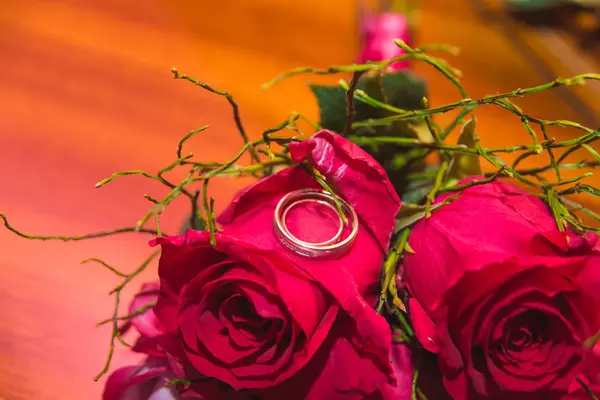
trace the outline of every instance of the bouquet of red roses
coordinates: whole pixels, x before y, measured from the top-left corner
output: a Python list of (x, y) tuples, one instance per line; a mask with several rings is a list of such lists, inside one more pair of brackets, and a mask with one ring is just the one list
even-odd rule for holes
[[(213, 399), (394, 399), (595, 399), (600, 387), (600, 244), (596, 233), (600, 216), (577, 202), (576, 194), (600, 196), (600, 190), (584, 182), (600, 159), (593, 145), (600, 132), (571, 121), (539, 119), (528, 115), (510, 99), (543, 90), (600, 79), (598, 74), (586, 74), (531, 88), (471, 100), (459, 82), (459, 72), (429, 51), (453, 51), (447, 46), (412, 47), (393, 37), (406, 37), (406, 22), (398, 15), (384, 15), (367, 20), (362, 63), (323, 69), (298, 68), (267, 84), (301, 73), (327, 74), (352, 73), (352, 79), (337, 86), (311, 86), (322, 110), (318, 124), (296, 112), (255, 140), (249, 140), (232, 96), (175, 70), (174, 76), (228, 99), (244, 143), (238, 153), (225, 163), (201, 161), (183, 151), (188, 140), (208, 127), (187, 133), (178, 143), (175, 161), (156, 173), (135, 170), (119, 172), (97, 183), (97, 188), (125, 175), (142, 175), (163, 185), (168, 191), (161, 200), (145, 195), (152, 208), (135, 226), (74, 237), (32, 236), (15, 229), (1, 213), (6, 228), (28, 239), (80, 240), (130, 232), (152, 235), (153, 252), (141, 266), (126, 274), (95, 258), (123, 280), (112, 292), (115, 299), (114, 314), (103, 323), (113, 324), (108, 359), (97, 380), (109, 371), (114, 348), (129, 328), (140, 333), (131, 350), (148, 356), (143, 364), (115, 369), (106, 382), (104, 400)], [(528, 141), (505, 148), (484, 147), (477, 133), (474, 111), (484, 105), (501, 107), (521, 119)], [(409, 59), (431, 64), (456, 86), (462, 98), (454, 103), (430, 107), (424, 82), (408, 70)], [(208, 185), (214, 178), (252, 176), (257, 181), (239, 192), (221, 215), (216, 216)], [(178, 197), (188, 198), (192, 211), (181, 235), (165, 235), (159, 223), (164, 210)], [(121, 292), (159, 255), (158, 281), (143, 284), (124, 314), (119, 308)], [(579, 130), (580, 136), (561, 143), (549, 137), (545, 129), (551, 125)], [(447, 126), (438, 126), (434, 116), (456, 110), (456, 118)], [(548, 161), (535, 168), (519, 167), (524, 159), (546, 156)], [(174, 169), (185, 169), (186, 176), (177, 184), (166, 176)], [(457, 143), (448, 143), (447, 136), (462, 125)], [(576, 151), (587, 152), (588, 158), (571, 161)], [(519, 154), (511, 164), (501, 158), (507, 153)], [(309, 135), (300, 130), (302, 122), (316, 132)], [(493, 167), (488, 173), (481, 169), (482, 161)]]

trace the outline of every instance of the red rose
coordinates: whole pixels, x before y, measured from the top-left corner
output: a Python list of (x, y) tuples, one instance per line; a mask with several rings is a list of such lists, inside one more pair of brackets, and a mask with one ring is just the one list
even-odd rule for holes
[[(106, 383), (103, 395), (103, 400), (175, 400), (179, 399), (174, 388), (165, 386), (174, 376), (165, 354), (156, 344), (156, 338), (162, 336), (162, 330), (152, 309), (134, 317), (120, 330), (123, 334), (132, 324), (141, 335), (133, 347), (134, 351), (144, 353), (149, 355), (141, 365), (121, 367), (111, 374)], [(143, 284), (141, 291), (133, 298), (129, 308), (129, 313), (133, 313), (145, 306), (157, 300), (159, 291), (159, 282)]]
[[(379, 392), (395, 381), (389, 358), (391, 335), (386, 321), (373, 310), (382, 263), (394, 226), (394, 219), (399, 207), (399, 200), (381, 167), (365, 152), (342, 137), (322, 130), (311, 139), (289, 145), (291, 157), (298, 162), (306, 161), (326, 178), (337, 194), (354, 207), (359, 217), (358, 235), (351, 250), (344, 257), (325, 261), (304, 257), (287, 250), (276, 238), (273, 227), (275, 205), (284, 195), (293, 190), (320, 187), (303, 166), (288, 168), (241, 191), (220, 218), (224, 232), (216, 234), (216, 247), (211, 247), (208, 232), (188, 230), (184, 236), (159, 238), (154, 242), (163, 246), (158, 272), (161, 280), (161, 294), (155, 311), (174, 345), (166, 350), (180, 366), (179, 373), (190, 379), (201, 379), (190, 388), (197, 394), (212, 399), (206, 391), (231, 387), (237, 391), (226, 394), (246, 399), (254, 395), (262, 399), (361, 399)], [(338, 216), (318, 209), (318, 205), (305, 204), (289, 215), (289, 226), (301, 240), (314, 241), (330, 237), (337, 224)], [(205, 385), (201, 380), (213, 378)]]
[(600, 328), (600, 253), (596, 235), (559, 231), (547, 205), (537, 198), (513, 186), (498, 181), (465, 189), (457, 199), (435, 211), (431, 217), (420, 221), (412, 230), (409, 243), (415, 254), (407, 254), (404, 260), (405, 282), (417, 301), (411, 302), (410, 313), (417, 334), (424, 347), (438, 353), (438, 360), (447, 390), (456, 399), (487, 398), (517, 398), (518, 394), (566, 392), (576, 376), (583, 370), (582, 356), (583, 342)]
[[(362, 41), (362, 47), (358, 59), (359, 63), (375, 62), (395, 58), (405, 53), (404, 50), (395, 44), (395, 40), (400, 39), (406, 43), (410, 43), (409, 21), (405, 15), (392, 12), (385, 12), (378, 15), (367, 14), (363, 16), (361, 21)], [(409, 62), (406, 60), (391, 64), (389, 67), (392, 70), (406, 70), (409, 66)]]

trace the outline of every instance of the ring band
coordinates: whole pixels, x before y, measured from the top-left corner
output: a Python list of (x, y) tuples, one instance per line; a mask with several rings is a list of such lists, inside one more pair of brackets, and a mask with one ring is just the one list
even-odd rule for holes
[[(356, 212), (352, 206), (341, 198), (337, 198), (341, 207), (341, 211), (347, 220), (347, 225), (342, 219), (338, 212), (337, 206), (333, 196), (328, 192), (320, 190), (308, 189), (301, 189), (286, 194), (278, 203), (275, 209), (274, 222), (274, 227), (277, 238), (285, 247), (293, 252), (303, 256), (314, 258), (335, 258), (343, 255), (350, 249), (358, 234), (358, 218)], [(286, 220), (289, 211), (294, 207), (300, 204), (309, 202), (313, 202), (324, 205), (335, 211), (340, 223), (337, 233), (331, 238), (322, 242), (316, 243), (312, 243), (301, 240), (292, 234), (287, 227)], [(349, 233), (345, 238), (341, 238), (345, 227), (349, 227)]]
[(293, 202), (287, 207), (284, 210), (281, 215), (281, 219), (283, 227), (287, 233), (292, 234), (287, 227), (286, 221), (288, 213), (292, 208), (296, 207), (301, 204), (306, 203), (317, 203), (325, 206), (329, 208), (335, 212), (338, 217), (339, 222), (339, 226), (337, 231), (335, 235), (329, 239), (322, 242), (306, 242), (301, 240), (294, 236), (297, 242), (300, 244), (308, 246), (325, 246), (338, 241), (342, 234), (344, 226), (344, 224), (341, 218), (339, 218), (338, 212), (336, 207), (327, 201), (307, 198), (303, 198)]

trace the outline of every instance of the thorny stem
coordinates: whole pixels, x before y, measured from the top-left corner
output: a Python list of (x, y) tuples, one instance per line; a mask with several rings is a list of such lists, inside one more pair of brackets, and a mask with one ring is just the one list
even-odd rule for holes
[(488, 177), (484, 179), (478, 180), (473, 180), (468, 182), (464, 184), (445, 187), (438, 190), (439, 194), (447, 192), (461, 191), (474, 186), (485, 184), (489, 183), (497, 179), (502, 172), (506, 166), (502, 166), (502, 168), (497, 171), (493, 173)]
[(102, 376), (108, 372), (114, 352), (115, 346), (115, 340), (120, 340), (118, 321), (119, 320), (118, 313), (119, 309), (121, 292), (126, 286), (131, 281), (148, 266), (153, 259), (160, 253), (160, 250), (151, 253), (153, 254), (145, 260), (139, 267), (130, 274), (126, 275), (123, 281), (109, 293), (114, 294), (115, 298), (115, 304), (113, 313), (110, 319), (112, 322), (112, 331), (109, 344), (109, 350), (105, 364), (101, 371), (93, 380), (98, 381)]
[(347, 109), (346, 114), (346, 120), (344, 129), (343, 136), (348, 136), (352, 131), (352, 123), (354, 120), (356, 113), (355, 105), (354, 100), (354, 93), (359, 82), (360, 78), (364, 73), (364, 71), (358, 71), (354, 73), (346, 94), (346, 105)]
[[(395, 58), (378, 62), (371, 62), (363, 64), (357, 64), (341, 66), (332, 66), (328, 68), (299, 67), (279, 75), (270, 81), (263, 84), (263, 89), (267, 89), (272, 87), (276, 84), (285, 79), (295, 76), (304, 74), (325, 75), (329, 75), (341, 73), (375, 71), (384, 70), (390, 65), (402, 61), (415, 58), (414, 54), (403, 54)], [(455, 47), (442, 44), (432, 44), (413, 49), (417, 52), (438, 51), (453, 54), (458, 54), (459, 50)]]
[(519, 89), (505, 93), (485, 96), (479, 99), (464, 98), (458, 101), (437, 107), (426, 109), (410, 111), (405, 111), (397, 115), (379, 119), (371, 119), (364, 121), (354, 122), (353, 128), (365, 127), (384, 126), (394, 121), (416, 119), (431, 115), (442, 114), (460, 108), (473, 108), (487, 104), (497, 104), (520, 116), (527, 118), (529, 122), (540, 123), (547, 125), (569, 126), (574, 128), (583, 130), (589, 133), (595, 132), (592, 129), (584, 127), (580, 124), (565, 120), (551, 121), (542, 120), (522, 114), (521, 116), (518, 111), (501, 102), (495, 103), (499, 100), (504, 99), (521, 97), (528, 94), (535, 93), (552, 88), (564, 86), (570, 86), (583, 84), (587, 80), (600, 80), (600, 74), (582, 74), (574, 77), (565, 79), (559, 78), (551, 82), (533, 87), (524, 89)]
[(5, 227), (12, 232), (19, 236), (27, 239), (45, 241), (49, 241), (53, 240), (66, 242), (73, 241), (78, 241), (103, 237), (124, 233), (135, 232), (145, 233), (154, 235), (158, 234), (156, 230), (144, 228), (142, 229), (136, 229), (136, 227), (127, 227), (110, 230), (82, 235), (76, 236), (56, 236), (52, 235), (48, 236), (31, 235), (21, 232), (9, 224), (8, 220), (4, 214), (0, 212), (0, 217), (4, 222)]
[(319, 171), (314, 168), (310, 168), (306, 165), (309, 172), (321, 187), (330, 194), (335, 205), (339, 216), (344, 224), (348, 223), (347, 217), (342, 208), (341, 202), (333, 190), (330, 186), (326, 181), (325, 177), (322, 176)]
[(196, 189), (193, 200), (191, 203), (191, 207), (190, 224), (191, 229), (197, 229), (197, 222), (199, 217), (198, 214), (198, 199), (200, 194), (200, 190)]
[[(180, 74), (176, 68), (172, 68), (172, 72), (175, 79), (184, 79), (208, 91), (225, 97), (231, 106), (233, 111), (233, 117), (238, 130), (245, 144), (250, 141), (243, 126), (239, 113), (239, 108), (233, 97), (229, 92), (218, 90), (205, 83), (201, 82), (194, 78), (183, 74)], [(256, 152), (252, 147), (249, 151), (253, 160), (257, 162), (261, 162)]]
[(82, 261), (81, 260), (81, 264), (84, 264), (90, 262), (94, 262), (98, 263), (102, 265), (117, 275), (121, 277), (127, 277), (127, 274), (125, 274), (119, 271), (115, 268), (109, 265), (105, 262), (97, 258), (89, 258)]
[(584, 390), (592, 400), (598, 400), (598, 397), (594, 394), (592, 390), (587, 383), (584, 382), (581, 378), (577, 377), (576, 376), (576, 381), (581, 385)]
[(207, 219), (208, 230), (210, 234), (210, 243), (212, 247), (216, 247), (216, 241), (215, 234), (216, 226), (214, 216), (214, 199), (212, 198), (209, 199), (208, 192), (208, 188), (209, 178), (204, 181), (202, 192), (203, 192), (203, 202), (206, 215)]
[(413, 49), (403, 41), (398, 39), (393, 42), (401, 48), (414, 59), (423, 61), (431, 65), (441, 73), (456, 87), (463, 98), (467, 98), (468, 96), (463, 86), (459, 83), (458, 78), (462, 75), (459, 71), (452, 67), (444, 60), (426, 55), (421, 49)]
[(426, 197), (426, 218), (429, 218), (431, 215), (431, 209), (433, 202), (435, 199), (442, 186), (444, 176), (449, 164), (448, 161), (443, 161), (437, 173), (434, 183), (433, 187)]
[(181, 152), (182, 152), (183, 147), (184, 143), (188, 140), (193, 136), (200, 133), (209, 128), (209, 124), (197, 129), (190, 132), (181, 139), (178, 144), (177, 155), (178, 159), (182, 158)]
[[(157, 301), (155, 300), (154, 300), (131, 313), (124, 316), (118, 317), (117, 320), (122, 321), (130, 320), (131, 319), (135, 317), (143, 314), (147, 311), (151, 309), (156, 305)], [(95, 326), (98, 327), (114, 321), (113, 317), (99, 322)]]
[(419, 375), (419, 369), (417, 368), (415, 368), (412, 384), (412, 400), (418, 400), (418, 396), (417, 398), (418, 393), (417, 386)]
[[(397, 267), (400, 259), (403, 253), (409, 237), (410, 229), (406, 228), (396, 238), (386, 259), (383, 268), (383, 281), (380, 294), (379, 302), (376, 309), (378, 313), (381, 313), (384, 306), (387, 300), (387, 296), (390, 291), (391, 282), (395, 280)], [(391, 293), (394, 297), (397, 293)]]

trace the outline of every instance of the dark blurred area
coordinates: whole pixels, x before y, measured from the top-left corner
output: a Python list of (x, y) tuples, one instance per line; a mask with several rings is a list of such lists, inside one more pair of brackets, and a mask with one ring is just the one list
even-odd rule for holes
[[(294, 67), (342, 65), (354, 63), (360, 44), (354, 0), (224, 0), (218, 1), (24, 0), (18, 1), (0, 0), (0, 208), (20, 230), (36, 234), (80, 234), (135, 224), (149, 207), (142, 194), (163, 195), (162, 188), (136, 176), (117, 181), (99, 190), (93, 184), (119, 170), (138, 169), (156, 171), (173, 161), (179, 139), (191, 130), (210, 123), (211, 128), (186, 144), (199, 160), (220, 161), (228, 159), (242, 146), (226, 100), (171, 77), (172, 67), (235, 95), (249, 136), (258, 137), (265, 128), (275, 126), (297, 110), (315, 121), (318, 117), (317, 103), (305, 82), (336, 83), (339, 77), (304, 76), (283, 82), (268, 91), (261, 90), (261, 84)], [(1, 229), (0, 239), (0, 400), (75, 400), (99, 398), (104, 383), (91, 380), (101, 368), (108, 350), (109, 325), (96, 329), (94, 324), (110, 315), (113, 305), (107, 294), (117, 279), (96, 266), (78, 264), (83, 259), (96, 256), (129, 271), (147, 256), (147, 237), (122, 236), (74, 244), (32, 242)], [(600, 37), (598, 33), (598, 1), (421, 0), (414, 10), (414, 47), (427, 43), (445, 43), (461, 48), (460, 56), (442, 56), (463, 73), (462, 82), (471, 98), (515, 90), (582, 73), (600, 73)], [(595, 128), (600, 127), (600, 82), (590, 82), (575, 88), (559, 88), (514, 100), (529, 114), (539, 118), (574, 120)], [(476, 112), (480, 136), (487, 147), (529, 142), (519, 119), (498, 107), (483, 107)], [(427, 82), (430, 105), (440, 105), (461, 99), (447, 79), (429, 65), (413, 62), (410, 67)], [(225, 179), (211, 183), (218, 212), (247, 180)], [(165, 232), (176, 232), (189, 209), (177, 201), (162, 219)], [(548, 133), (559, 141), (574, 137), (577, 131), (552, 127)], [(125, 347), (116, 351), (115, 367), (135, 357)], [(156, 278), (156, 267), (148, 269), (138, 283)], [(436, 121), (447, 125), (456, 114), (447, 114)], [(139, 288), (132, 285), (126, 297)], [(587, 205), (599, 209), (593, 199)]]

